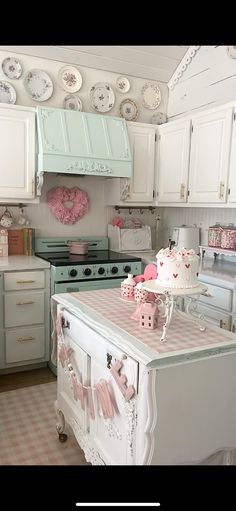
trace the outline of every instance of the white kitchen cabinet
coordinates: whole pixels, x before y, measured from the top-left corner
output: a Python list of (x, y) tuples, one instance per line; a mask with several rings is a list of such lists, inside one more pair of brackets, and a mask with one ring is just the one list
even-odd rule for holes
[(1, 104), (0, 109), (0, 157), (1, 161), (0, 184), (0, 202), (12, 201), (14, 199), (19, 201), (25, 199), (29, 200), (34, 199), (35, 195), (35, 113), (33, 108), (27, 107), (22, 107), (14, 105), (5, 105)]
[[(207, 285), (207, 290), (204, 294), (200, 295), (197, 304), (197, 308), (195, 312), (197, 316), (203, 315), (204, 319), (217, 326), (224, 329), (229, 330), (231, 329), (231, 321), (233, 309), (233, 290), (228, 288), (208, 283), (207, 281), (201, 279), (201, 283)], [(190, 300), (187, 296), (184, 300), (184, 309), (185, 311)]]
[(233, 121), (232, 140), (231, 144), (230, 165), (229, 173), (228, 188), (228, 203), (236, 203), (236, 109), (234, 110)]
[(41, 364), (49, 360), (49, 332), (50, 310), (50, 269), (43, 269), (32, 271), (12, 271), (0, 273), (0, 335), (1, 339), (0, 350), (0, 371), (5, 373), (10, 372), (15, 368), (25, 370), (26, 366), (33, 364)]
[(189, 203), (225, 203), (227, 195), (227, 185), (231, 139), (233, 107), (207, 113), (205, 113), (199, 117), (193, 118), (192, 123), (191, 152), (190, 157), (189, 188)]
[(190, 148), (190, 138), (191, 120), (182, 120), (177, 122), (169, 123), (159, 126), (158, 145), (158, 153), (159, 155), (157, 168), (158, 184), (158, 203), (167, 202), (182, 203), (187, 201), (188, 181), (189, 158)]
[(154, 192), (154, 174), (156, 153), (155, 152), (156, 130), (154, 125), (140, 123), (128, 122), (127, 125), (133, 164), (132, 175), (131, 179), (126, 178), (114, 179), (108, 179), (106, 183), (106, 196), (108, 205), (114, 205), (116, 204), (123, 205), (127, 203), (147, 203), (151, 204), (153, 202)]

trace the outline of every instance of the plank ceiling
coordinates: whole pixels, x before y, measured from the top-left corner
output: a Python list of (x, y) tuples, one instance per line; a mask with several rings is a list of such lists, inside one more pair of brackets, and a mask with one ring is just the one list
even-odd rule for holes
[(98, 46), (0, 46), (0, 50), (46, 58), (68, 63), (76, 65), (80, 65), (108, 71), (166, 83), (168, 82), (182, 59), (189, 46), (162, 46), (158, 45), (154, 46)]

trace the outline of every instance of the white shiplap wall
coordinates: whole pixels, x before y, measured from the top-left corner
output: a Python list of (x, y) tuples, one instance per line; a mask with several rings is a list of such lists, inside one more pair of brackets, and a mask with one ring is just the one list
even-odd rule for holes
[(236, 226), (236, 209), (204, 208), (186, 208), (182, 207), (170, 208), (167, 207), (163, 208), (159, 208), (158, 211), (160, 214), (161, 219), (160, 226), (160, 234), (159, 238), (161, 246), (167, 246), (169, 237), (171, 237), (173, 226), (190, 225), (196, 224), (200, 229), (200, 240), (201, 244), (207, 244), (208, 236), (208, 227), (215, 224), (217, 222), (227, 225), (229, 223), (234, 223)]
[[(106, 201), (104, 195), (104, 178), (88, 176), (84, 177), (60, 177), (54, 174), (49, 174), (45, 176), (40, 204), (34, 205), (28, 205), (25, 211), (30, 220), (30, 225), (35, 228), (38, 236), (66, 236), (89, 235), (107, 235), (107, 218)], [(23, 76), (17, 80), (8, 79), (4, 74), (0, 64), (0, 79), (11, 83), (16, 91), (17, 99), (16, 104), (34, 107), (38, 105), (59, 108), (63, 108), (63, 100), (68, 93), (61, 88), (58, 73), (61, 67), (69, 62), (50, 59), (12, 52), (9, 46), (9, 51), (0, 50), (0, 63), (7, 57), (11, 56), (19, 59), (23, 68)], [(113, 87), (116, 97), (115, 106), (105, 115), (119, 116), (119, 105), (122, 100), (128, 97), (137, 101), (139, 112), (138, 120), (142, 122), (150, 122), (152, 114), (158, 111), (166, 112), (167, 107), (168, 89), (165, 83), (159, 83), (162, 95), (162, 100), (159, 108), (155, 110), (144, 109), (141, 104), (142, 99), (141, 90), (146, 81), (145, 79), (128, 76), (131, 86), (130, 91), (126, 94), (119, 93), (116, 87), (116, 80), (119, 74), (112, 72), (78, 65), (83, 81), (81, 89), (76, 94), (81, 98), (83, 105), (83, 111), (95, 113), (89, 102), (89, 90), (97, 82), (106, 81)], [(78, 186), (89, 194), (90, 202), (89, 212), (73, 225), (65, 225), (57, 221), (49, 211), (46, 199), (46, 191), (52, 187), (61, 185), (69, 187)], [(37, 68), (46, 71), (53, 81), (54, 89), (52, 97), (47, 101), (40, 103), (33, 101), (27, 94), (24, 87), (24, 79), (29, 70)], [(9, 207), (16, 220), (20, 214), (18, 208)], [(0, 206), (0, 217), (5, 208)]]
[(229, 57), (227, 50), (227, 46), (201, 46), (179, 80), (174, 89), (169, 92), (169, 97), (167, 113), (169, 120), (173, 119), (224, 103), (236, 99), (236, 60)]

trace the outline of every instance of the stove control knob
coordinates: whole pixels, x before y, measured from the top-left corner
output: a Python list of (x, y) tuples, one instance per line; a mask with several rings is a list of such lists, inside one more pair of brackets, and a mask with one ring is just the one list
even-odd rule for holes
[(116, 274), (118, 271), (118, 267), (115, 266), (111, 268), (111, 272), (112, 274)]
[(127, 264), (124, 268), (124, 272), (129, 273), (130, 273), (131, 269), (132, 268), (128, 265)]
[(98, 270), (98, 274), (103, 275), (105, 271), (106, 270), (102, 267), (101, 266)]
[(90, 268), (85, 268), (84, 273), (83, 271), (84, 275), (88, 276), (91, 275), (92, 272)]
[(76, 277), (78, 272), (76, 271), (78, 270), (73, 269), (69, 271), (69, 275), (72, 277)]

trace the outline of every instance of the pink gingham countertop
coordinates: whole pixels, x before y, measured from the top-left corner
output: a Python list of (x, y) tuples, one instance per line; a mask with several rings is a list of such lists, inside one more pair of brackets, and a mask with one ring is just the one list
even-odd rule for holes
[[(173, 352), (179, 352), (188, 350), (192, 351), (219, 346), (226, 346), (228, 344), (236, 347), (236, 336), (228, 332), (212, 326), (208, 323), (205, 331), (201, 332), (198, 325), (188, 319), (186, 314), (183, 314), (183, 318), (174, 313), (172, 319), (168, 332), (166, 342), (160, 342), (160, 338), (162, 333), (162, 322), (158, 328), (154, 330), (150, 330), (139, 328), (138, 323), (130, 317), (136, 307), (136, 302), (131, 304), (124, 301), (120, 300), (120, 288), (108, 289), (71, 293), (66, 296), (71, 296), (77, 300), (79, 305), (80, 303), (92, 309), (102, 317), (101, 319), (109, 320), (115, 326), (134, 337), (153, 350), (162, 355)], [(57, 295), (62, 297), (67, 295)]]

